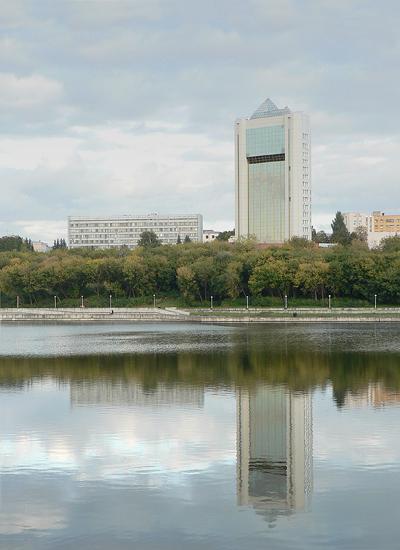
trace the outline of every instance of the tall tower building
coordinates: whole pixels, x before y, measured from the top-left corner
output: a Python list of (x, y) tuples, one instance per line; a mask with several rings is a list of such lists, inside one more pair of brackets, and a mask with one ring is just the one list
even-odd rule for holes
[(235, 172), (236, 204), (236, 237), (255, 235), (259, 243), (282, 243), (294, 236), (305, 237), (311, 240), (311, 149), (309, 116), (299, 112), (291, 112), (288, 107), (279, 110), (271, 100), (267, 99), (250, 118), (235, 120)]

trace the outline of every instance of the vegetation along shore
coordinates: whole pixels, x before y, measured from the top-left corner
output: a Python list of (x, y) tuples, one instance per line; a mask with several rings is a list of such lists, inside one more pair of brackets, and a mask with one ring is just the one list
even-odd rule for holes
[(331, 248), (319, 248), (313, 243), (296, 237), (282, 246), (261, 246), (250, 240), (240, 242), (188, 243), (160, 246), (139, 246), (132, 251), (127, 248), (105, 250), (57, 248), (47, 253), (34, 252), (22, 239), (19, 247), (8, 250), (0, 247), (0, 287), (2, 308), (87, 307), (159, 307), (239, 308), (274, 307), (280, 309), (318, 306), (326, 309), (344, 307), (367, 307), (397, 306), (400, 302), (400, 237), (393, 237), (385, 241), (380, 249), (370, 250), (362, 240), (355, 239), (348, 245), (337, 245)]

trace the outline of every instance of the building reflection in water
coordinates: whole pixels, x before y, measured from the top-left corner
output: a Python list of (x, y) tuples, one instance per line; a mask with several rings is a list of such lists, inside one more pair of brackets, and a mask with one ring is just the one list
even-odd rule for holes
[(313, 481), (312, 434), (312, 392), (300, 393), (290, 392), (284, 385), (274, 386), (263, 385), (252, 389), (239, 389), (237, 395), (237, 493), (238, 505), (248, 505), (260, 511), (264, 511), (264, 515), (269, 516), (268, 511), (287, 513), (302, 512), (310, 510)]
[(95, 380), (97, 381), (87, 381), (71, 382), (71, 393), (70, 395), (71, 405), (117, 405), (154, 406), (179, 406), (204, 407), (204, 388), (200, 388), (181, 385), (168, 385), (161, 383), (157, 383), (154, 387), (148, 388), (139, 383), (131, 382), (127, 383), (122, 381)]
[(369, 408), (380, 409), (388, 406), (393, 407), (400, 407), (400, 392), (385, 387), (385, 385), (380, 382), (370, 383), (366, 387), (353, 391), (347, 390), (344, 400), (344, 406), (348, 408)]

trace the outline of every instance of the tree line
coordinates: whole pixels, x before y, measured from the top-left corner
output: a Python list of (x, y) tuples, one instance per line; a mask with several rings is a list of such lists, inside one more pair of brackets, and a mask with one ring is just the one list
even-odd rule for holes
[(380, 250), (369, 250), (365, 242), (354, 238), (349, 245), (322, 248), (302, 238), (295, 237), (283, 245), (264, 247), (251, 240), (235, 242), (189, 243), (159, 246), (148, 245), (138, 246), (132, 251), (125, 247), (110, 250), (56, 248), (46, 253), (34, 252), (27, 247), (12, 250), (0, 251), (0, 288), (3, 305), (19, 296), (20, 304), (40, 304), (56, 296), (61, 302), (85, 297), (106, 301), (109, 296), (126, 300), (127, 306), (147, 297), (173, 296), (186, 305), (207, 305), (212, 295), (216, 304), (226, 300), (233, 303), (250, 295), (252, 305), (273, 305), (286, 296), (290, 299), (326, 300), (328, 296), (373, 303), (375, 293), (379, 296), (379, 304), (400, 304), (400, 237), (386, 238)]

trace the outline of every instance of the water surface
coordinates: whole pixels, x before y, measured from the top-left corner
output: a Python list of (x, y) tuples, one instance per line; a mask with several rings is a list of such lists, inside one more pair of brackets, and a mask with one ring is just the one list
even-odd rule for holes
[(117, 324), (2, 324), (0, 331), (0, 488), (0, 547), (6, 549), (197, 549), (396, 548), (399, 537), (400, 451), (400, 371), (399, 366), (400, 330), (396, 324), (275, 325)]

